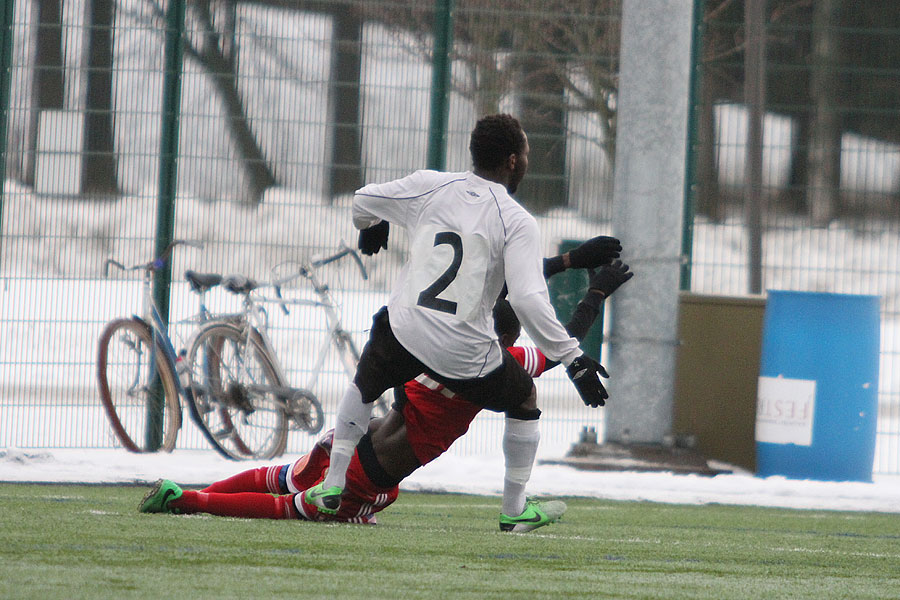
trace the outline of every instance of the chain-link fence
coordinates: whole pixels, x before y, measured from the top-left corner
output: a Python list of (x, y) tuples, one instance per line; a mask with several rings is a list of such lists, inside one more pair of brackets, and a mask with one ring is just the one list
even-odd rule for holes
[(882, 316), (876, 473), (900, 472), (900, 193), (900, 71), (900, 15), (892, 1), (855, 3), (839, 0), (808, 2), (746, 0), (742, 2), (708, 0), (701, 15), (692, 135), (691, 197), (694, 214), (690, 289), (697, 292), (740, 295), (774, 289), (879, 295)]
[[(616, 2), (551, 3), (537, 2), (291, 1), (15, 0), (4, 25), (8, 90), (0, 268), (3, 278), (0, 365), (0, 446), (105, 447), (113, 443), (98, 401), (95, 368), (98, 336), (109, 319), (141, 312), (141, 282), (119, 273), (105, 280), (101, 268), (108, 257), (129, 264), (150, 260), (171, 238), (199, 241), (204, 248), (178, 247), (158, 300), (169, 314), (176, 347), (190, 334), (191, 324), (180, 324), (197, 306), (181, 276), (185, 269), (245, 275), (267, 281), (273, 266), (329, 250), (357, 238), (349, 216), (349, 197), (363, 182), (388, 180), (424, 167), (468, 169), (468, 135), (478, 115), (503, 110), (517, 113), (530, 136), (532, 168), (519, 196), (541, 218), (548, 256), (561, 241), (608, 233), (619, 9)], [(405, 258), (403, 232), (393, 231), (390, 251), (367, 261), (371, 278), (364, 283), (349, 265), (325, 273), (342, 306), (343, 318), (361, 347), (373, 312), (386, 301), (387, 289)], [(293, 386), (307, 381), (319, 343), (328, 338), (319, 314), (297, 313), (286, 316), (272, 310), (273, 341)], [(544, 440), (566, 450), (583, 426), (601, 427), (601, 414), (581, 408), (560, 376), (546, 376)], [(334, 355), (316, 387), (330, 421), (346, 380)], [(460, 449), (500, 448), (496, 415), (481, 415), (475, 425), (486, 430), (459, 441)], [(207, 447), (188, 422), (178, 447)], [(233, 298), (213, 292), (209, 302), (213, 311), (233, 309)], [(308, 447), (309, 438), (292, 434), (289, 451)], [(285, 292), (305, 296), (301, 288)]]
[[(564, 241), (611, 232), (621, 0), (439, 0), (435, 2), (323, 0), (7, 0), (3, 16), (0, 92), (2, 155), (0, 355), (0, 446), (107, 447), (113, 443), (96, 395), (95, 355), (98, 335), (109, 318), (140, 312), (140, 283), (127, 277), (103, 278), (102, 265), (110, 257), (129, 264), (147, 260), (173, 237), (201, 242), (203, 250), (182, 246), (158, 286), (172, 324), (187, 318), (197, 305), (181, 276), (185, 269), (246, 274), (266, 281), (273, 265), (326, 251), (356, 237), (349, 218), (349, 197), (364, 182), (388, 180), (419, 168), (467, 169), (467, 136), (478, 115), (501, 110), (517, 113), (530, 137), (531, 168), (518, 196), (539, 217), (548, 256)], [(695, 2), (697, 63), (691, 141), (688, 243), (692, 256), (685, 271), (684, 286), (696, 292), (741, 295), (772, 288), (878, 294), (882, 299), (883, 328), (876, 473), (900, 473), (900, 340), (897, 333), (900, 286), (898, 83), (900, 23), (890, 0), (801, 2), (748, 0)], [(344, 319), (359, 343), (405, 257), (402, 232), (392, 232), (391, 251), (367, 261), (372, 279), (363, 283), (351, 268), (337, 267), (326, 274), (341, 303)], [(602, 429), (602, 413), (579, 408), (567, 382), (550, 372), (541, 383), (544, 448), (566, 451), (584, 425)], [(325, 335), (317, 316), (271, 314), (274, 341), (293, 385), (304, 385), (317, 342)], [(500, 425), (495, 415), (481, 415), (458, 451), (498, 449)], [(345, 382), (335, 361), (316, 389), (330, 419)], [(207, 447), (189, 426), (179, 438), (179, 447)], [(213, 310), (229, 310), (231, 297), (212, 294)], [(311, 440), (295, 434), (288, 450), (304, 449)], [(173, 325), (176, 341), (189, 334), (190, 325)]]

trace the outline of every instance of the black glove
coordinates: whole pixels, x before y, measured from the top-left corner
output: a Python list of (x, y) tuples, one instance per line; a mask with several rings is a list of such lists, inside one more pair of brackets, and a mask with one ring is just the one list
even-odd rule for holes
[(361, 252), (366, 255), (373, 255), (378, 253), (382, 248), (387, 249), (387, 244), (389, 233), (389, 222), (382, 220), (381, 222), (360, 231), (358, 239), (358, 247)]
[(595, 268), (605, 264), (609, 264), (612, 260), (619, 257), (622, 249), (621, 243), (618, 239), (607, 236), (597, 236), (585, 242), (568, 252), (570, 268)]
[(608, 265), (604, 265), (595, 270), (589, 270), (589, 290), (599, 290), (604, 298), (608, 297), (623, 284), (633, 277), (634, 273), (629, 270), (629, 266), (617, 259)]
[(602, 365), (586, 354), (582, 354), (571, 363), (565, 370), (575, 386), (585, 405), (592, 407), (604, 406), (608, 395), (598, 376), (608, 378), (608, 374)]

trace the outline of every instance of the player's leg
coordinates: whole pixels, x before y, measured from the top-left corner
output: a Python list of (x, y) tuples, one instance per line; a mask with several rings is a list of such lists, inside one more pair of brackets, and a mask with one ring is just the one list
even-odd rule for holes
[(278, 465), (251, 469), (214, 483), (201, 491), (207, 493), (229, 493), (252, 492), (279, 494), (295, 493), (309, 487), (319, 480), (329, 464), (329, 455), (333, 431), (328, 431), (318, 440), (311, 451), (293, 463), (285, 465)]
[(541, 412), (537, 409), (535, 389), (532, 378), (508, 351), (504, 351), (504, 361), (502, 366), (484, 378), (462, 382), (444, 381), (445, 385), (460, 392), (470, 401), (491, 410), (508, 413), (503, 443), (506, 466), (504, 485), (503, 511), (500, 518), (500, 529), (506, 531), (528, 531), (557, 520), (565, 510), (565, 504), (559, 501), (539, 503), (525, 501), (525, 488), (530, 477), (540, 437), (538, 419)]
[(399, 411), (398, 421), (403, 426), (389, 436), (373, 435), (376, 450), (380, 459), (384, 454), (384, 463), (392, 465), (401, 461), (404, 453), (410, 457), (404, 477), (420, 466), (427, 464), (447, 451), (456, 440), (467, 432), (469, 425), (482, 408), (456, 395), (447, 395), (448, 389), (431, 389), (429, 377), (407, 383), (402, 394), (402, 402), (397, 402), (391, 412)]
[(340, 506), (336, 513), (328, 513), (323, 511), (315, 504), (306, 500), (305, 494), (297, 494), (294, 498), (294, 506), (302, 517), (312, 521), (335, 521), (353, 523), (376, 524), (375, 515), (395, 501), (399, 492), (399, 479), (392, 476), (384, 469), (374, 451), (370, 435), (363, 435), (352, 458), (346, 474), (346, 487), (342, 493)]
[(525, 510), (526, 496), (526, 486), (530, 478), (540, 439), (539, 419), (541, 412), (536, 405), (536, 393), (533, 388), (529, 399), (521, 406), (507, 411), (502, 446), (505, 462), (505, 468), (502, 510), (503, 515), (519, 515)]
[(346, 389), (338, 408), (334, 437), (331, 453), (331, 466), (323, 482), (308, 491), (305, 499), (311, 503), (316, 504), (321, 512), (336, 512), (340, 505), (340, 493), (346, 485), (346, 473), (355, 449), (359, 441), (368, 429), (368, 423), (371, 419), (374, 403), (363, 402), (362, 395), (356, 383), (351, 383)]
[(425, 370), (423, 364), (416, 359), (396, 340), (390, 327), (387, 309), (384, 308), (375, 315), (369, 340), (364, 347), (353, 383), (347, 388), (339, 406), (331, 452), (331, 465), (324, 480), (304, 493), (305, 501), (318, 507), (321, 512), (335, 514), (339, 508), (341, 492), (346, 485), (346, 474), (357, 445), (367, 430), (375, 401), (386, 390), (406, 382)]
[(247, 470), (212, 484), (200, 491), (207, 493), (238, 493), (243, 492), (280, 493), (277, 483), (278, 474), (283, 467), (279, 465), (258, 468)]
[(540, 411), (533, 403), (534, 408), (528, 409), (520, 407), (507, 412), (503, 442), (505, 469), (502, 511), (500, 518), (500, 530), (510, 532), (526, 532), (557, 521), (567, 509), (563, 501), (526, 501), (526, 487), (530, 478), (540, 438), (540, 432), (538, 427)]
[(299, 514), (294, 507), (292, 494), (274, 496), (270, 493), (248, 492), (223, 493), (188, 490), (183, 490), (176, 484), (168, 480), (159, 480), (141, 502), (138, 511), (146, 513), (160, 513), (181, 514), (204, 513), (229, 517), (280, 519), (298, 518)]
[(243, 518), (274, 519), (295, 519), (300, 517), (293, 504), (294, 494), (278, 495), (258, 492), (212, 493), (198, 491), (184, 490), (180, 498), (168, 504), (169, 512), (189, 514), (194, 513), (204, 513), (220, 516)]

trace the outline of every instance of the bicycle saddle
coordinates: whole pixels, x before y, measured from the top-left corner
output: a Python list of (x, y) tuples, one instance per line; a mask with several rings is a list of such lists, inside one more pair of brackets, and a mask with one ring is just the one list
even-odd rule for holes
[(220, 274), (210, 273), (199, 273), (188, 269), (184, 274), (186, 279), (190, 284), (191, 290), (197, 293), (202, 293), (220, 284), (223, 278)]
[(243, 275), (229, 275), (223, 279), (222, 284), (228, 291), (237, 294), (246, 294), (261, 286), (257, 282)]

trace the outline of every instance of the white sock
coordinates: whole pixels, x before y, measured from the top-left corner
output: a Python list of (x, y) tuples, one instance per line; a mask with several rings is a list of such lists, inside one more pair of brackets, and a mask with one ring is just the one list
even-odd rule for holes
[(344, 488), (346, 483), (346, 473), (358, 442), (367, 431), (374, 403), (363, 403), (360, 391), (352, 382), (346, 390), (338, 409), (337, 418), (330, 456), (330, 465), (323, 483), (323, 488), (327, 489), (333, 486)]
[(502, 513), (511, 516), (518, 516), (524, 511), (526, 502), (525, 487), (530, 478), (540, 438), (539, 420), (521, 420), (507, 417), (505, 421), (505, 427), (503, 439), (503, 449), (506, 465), (502, 506)]

